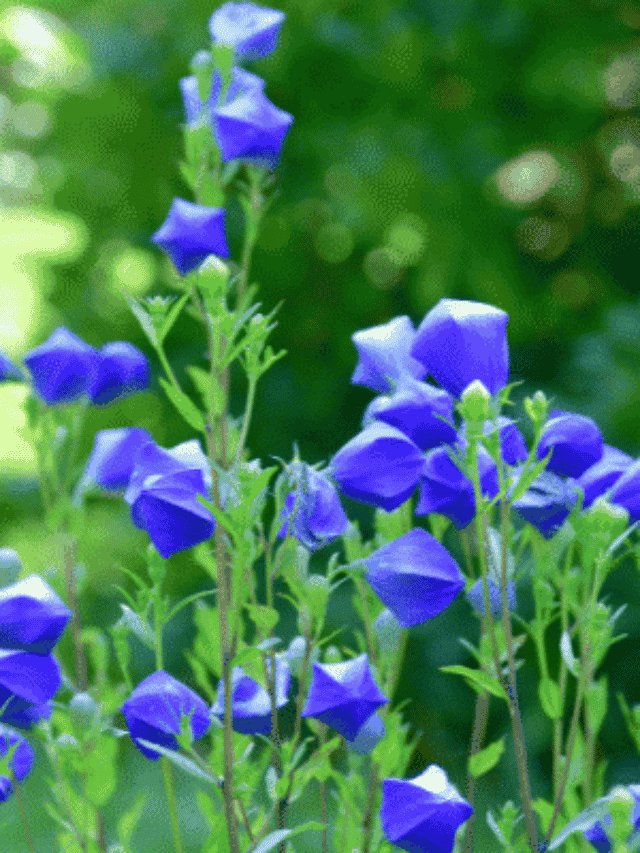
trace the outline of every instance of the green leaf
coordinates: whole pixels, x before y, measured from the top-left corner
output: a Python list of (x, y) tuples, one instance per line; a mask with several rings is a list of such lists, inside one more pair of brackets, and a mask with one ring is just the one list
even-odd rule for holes
[(131, 311), (138, 320), (143, 331), (154, 348), (158, 347), (158, 338), (156, 330), (149, 313), (133, 298), (124, 290), (123, 291), (125, 298)]
[(194, 645), (194, 650), (197, 656), (218, 678), (221, 676), (220, 665), (221, 658), (220, 645), (219, 619), (217, 607), (210, 606), (199, 600), (194, 607), (194, 621), (198, 630)]
[(321, 831), (326, 826), (322, 823), (313, 821), (298, 826), (292, 829), (278, 830), (269, 834), (254, 848), (250, 848), (249, 853), (266, 853), (276, 847), (283, 841), (308, 830)]
[(224, 408), (225, 399), (223, 391), (218, 382), (206, 371), (196, 366), (191, 366), (186, 368), (187, 372), (195, 385), (203, 400), (206, 411), (212, 415), (217, 416), (221, 414)]
[(274, 608), (263, 605), (255, 605), (247, 602), (244, 606), (248, 613), (250, 618), (258, 628), (260, 630), (267, 634), (275, 627), (280, 617), (278, 611)]
[(186, 292), (174, 303), (158, 329), (157, 333), (160, 343), (162, 344), (165, 338), (175, 323), (185, 304), (190, 297), (190, 293)]
[(169, 759), (173, 764), (184, 772), (200, 780), (203, 780), (217, 786), (218, 781), (213, 771), (209, 774), (191, 759), (174, 750), (169, 749), (152, 742), (139, 738), (139, 742), (144, 746), (157, 752)]
[(119, 842), (125, 847), (129, 845), (134, 832), (142, 814), (146, 800), (146, 794), (140, 793), (135, 799), (132, 805), (119, 818), (116, 825)]
[(595, 821), (601, 821), (603, 817), (609, 813), (609, 797), (603, 797), (582, 811), (561, 830), (550, 843), (547, 849), (550, 851), (557, 848), (574, 832), (587, 830)]
[(486, 691), (499, 698), (508, 701), (506, 694), (497, 678), (489, 675), (483, 671), (478, 669), (473, 669), (460, 665), (452, 665), (454, 666), (439, 667), (440, 671), (459, 675), (463, 676), (471, 688), (480, 694)]
[(144, 645), (152, 651), (155, 651), (155, 636), (150, 626), (137, 614), (126, 605), (120, 604), (121, 609), (123, 613), (121, 620), (128, 628), (140, 641)]
[(169, 621), (177, 613), (185, 606), (194, 601), (199, 600), (207, 596), (216, 595), (216, 590), (209, 590), (196, 593), (178, 602), (171, 610), (167, 616), (165, 623)]
[(559, 688), (555, 681), (548, 677), (545, 677), (539, 682), (538, 689), (539, 698), (544, 712), (550, 719), (558, 719), (562, 713), (562, 700)]
[(532, 466), (532, 468), (521, 476), (509, 498), (510, 503), (512, 504), (521, 498), (540, 474), (544, 471), (551, 456), (552, 449), (545, 458)]
[(162, 376), (159, 381), (167, 396), (185, 420), (192, 428), (199, 432), (205, 432), (205, 422), (202, 414), (190, 398), (183, 392), (178, 389), (165, 379)]
[(574, 677), (578, 678), (580, 673), (580, 661), (575, 656), (573, 652), (570, 635), (569, 635), (568, 631), (564, 631), (561, 636), (560, 647), (560, 652), (567, 667)]
[(500, 759), (505, 749), (504, 737), (499, 740), (491, 744), (469, 758), (468, 767), (469, 773), (476, 778), (481, 776), (493, 769)]
[(118, 745), (117, 740), (106, 736), (101, 736), (92, 750), (87, 753), (84, 764), (86, 776), (85, 793), (90, 802), (97, 807), (103, 806), (111, 797), (116, 787), (116, 766)]
[(608, 681), (605, 673), (598, 681), (594, 681), (590, 684), (585, 697), (585, 712), (591, 728), (595, 736), (599, 731), (607, 712), (608, 688)]

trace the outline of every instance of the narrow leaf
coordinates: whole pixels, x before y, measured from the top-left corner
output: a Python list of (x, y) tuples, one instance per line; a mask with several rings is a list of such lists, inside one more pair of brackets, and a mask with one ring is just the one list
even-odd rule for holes
[(124, 290), (123, 291), (127, 302), (131, 311), (137, 318), (145, 334), (154, 348), (158, 347), (158, 340), (157, 333), (149, 314), (141, 305)]
[(267, 836), (254, 848), (249, 851), (249, 853), (266, 853), (276, 847), (283, 841), (296, 835), (308, 830), (315, 830), (319, 831), (324, 829), (325, 824), (313, 821), (298, 826), (292, 829), (278, 830), (271, 833)]
[(440, 667), (440, 671), (455, 674), (463, 676), (471, 688), (480, 694), (486, 691), (499, 698), (507, 701), (507, 696), (498, 679), (478, 669), (473, 669), (460, 665)]
[(188, 291), (174, 303), (164, 320), (158, 332), (159, 341), (162, 343), (174, 324), (190, 296), (190, 292)]
[(477, 778), (487, 773), (495, 767), (504, 752), (504, 737), (496, 741), (474, 755), (470, 756), (468, 764), (469, 772), (471, 775)]
[(139, 738), (139, 742), (146, 748), (154, 750), (167, 757), (174, 765), (188, 774), (198, 779), (203, 780), (215, 785), (219, 784), (213, 772), (209, 774), (201, 768), (191, 759), (174, 750), (169, 749), (152, 742)]
[(568, 632), (564, 631), (561, 636), (560, 651), (564, 661), (567, 667), (574, 676), (574, 677), (578, 678), (580, 669), (580, 663), (576, 657), (574, 656), (570, 637)]
[(558, 719), (562, 713), (562, 701), (559, 688), (555, 681), (548, 677), (541, 679), (538, 688), (539, 697), (544, 713), (551, 719)]
[(170, 383), (165, 379), (161, 377), (159, 381), (163, 388), (167, 396), (185, 420), (194, 429), (199, 432), (204, 432), (205, 428), (204, 418), (198, 408), (188, 396)]

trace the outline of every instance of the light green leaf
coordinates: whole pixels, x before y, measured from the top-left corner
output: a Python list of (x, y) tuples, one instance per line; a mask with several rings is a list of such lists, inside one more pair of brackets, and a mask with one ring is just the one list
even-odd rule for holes
[(119, 842), (125, 847), (129, 845), (134, 832), (142, 814), (146, 800), (146, 794), (140, 793), (135, 799), (133, 803), (120, 817), (117, 822), (117, 830)]
[(123, 290), (125, 298), (131, 311), (138, 320), (143, 331), (154, 348), (158, 347), (158, 338), (156, 329), (148, 312), (133, 298), (125, 291)]
[(159, 381), (167, 396), (184, 419), (194, 429), (199, 432), (204, 432), (205, 426), (203, 415), (190, 398), (183, 392), (161, 377)]
[(562, 700), (559, 688), (555, 681), (548, 677), (539, 681), (538, 690), (539, 697), (543, 711), (551, 719), (558, 719), (562, 713)]
[(552, 452), (551, 450), (544, 459), (538, 462), (527, 472), (522, 475), (516, 484), (509, 498), (510, 503), (512, 504), (521, 498), (540, 474), (544, 471), (551, 456)]
[(160, 326), (157, 333), (161, 345), (165, 338), (175, 323), (184, 306), (190, 297), (190, 293), (186, 292), (174, 303)]
[(499, 740), (491, 744), (469, 758), (468, 767), (470, 774), (477, 778), (489, 772), (499, 761), (505, 749), (504, 737)]
[(607, 712), (608, 688), (608, 682), (606, 674), (597, 681), (593, 681), (589, 686), (585, 699), (585, 712), (591, 728), (593, 732), (597, 735), (603, 722)]
[(247, 853), (266, 853), (276, 847), (284, 840), (308, 830), (314, 830), (319, 831), (324, 829), (325, 824), (313, 821), (298, 826), (292, 829), (278, 830), (269, 834), (254, 848), (250, 849)]
[(603, 797), (582, 811), (561, 830), (550, 843), (547, 849), (550, 851), (557, 848), (573, 833), (579, 831), (583, 831), (591, 826), (594, 822), (602, 820), (603, 817), (609, 813), (609, 797)]
[(210, 775), (191, 759), (174, 750), (169, 749), (152, 742), (139, 738), (138, 740), (144, 747), (158, 752), (170, 760), (173, 764), (184, 772), (196, 778), (217, 786), (217, 779), (212, 771)]
[(126, 605), (120, 604), (123, 614), (120, 621), (124, 623), (133, 634), (148, 648), (153, 652), (155, 649), (155, 636), (150, 626), (137, 614)]
[(465, 666), (459, 665), (440, 667), (440, 671), (460, 675), (464, 677), (470, 687), (480, 694), (485, 691), (507, 702), (507, 696), (498, 679), (478, 669), (471, 669)]
[(85, 760), (85, 770), (86, 776), (85, 793), (90, 802), (99, 808), (109, 801), (116, 787), (116, 766), (118, 746), (118, 741), (112, 737), (101, 736), (92, 750), (87, 753)]
[(278, 611), (274, 608), (263, 605), (256, 605), (246, 602), (244, 606), (248, 613), (250, 618), (258, 628), (260, 630), (268, 634), (276, 625), (280, 617)]

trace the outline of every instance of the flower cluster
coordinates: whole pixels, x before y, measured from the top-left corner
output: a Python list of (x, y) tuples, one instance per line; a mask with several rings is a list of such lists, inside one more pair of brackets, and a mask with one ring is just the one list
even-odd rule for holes
[[(29, 729), (41, 719), (48, 719), (52, 712), (52, 700), (61, 684), (60, 668), (52, 653), (72, 616), (71, 612), (55, 592), (38, 575), (32, 575), (0, 589), (0, 755), (5, 756), (11, 747), (16, 747), (9, 764), (15, 777), (20, 782), (30, 772), (34, 759), (33, 748), (16, 729)], [(5, 801), (13, 791), (12, 780), (0, 775), (0, 800)], [(19, 558), (13, 553), (13, 559), (20, 565)]]
[(35, 392), (47, 405), (65, 404), (85, 396), (93, 405), (105, 405), (125, 396), (147, 388), (149, 384), (149, 365), (146, 357), (135, 345), (122, 341), (111, 342), (96, 350), (66, 328), (58, 327), (44, 343), (25, 354), (23, 361), (28, 371), (28, 375), (0, 354), (0, 380), (11, 380), (24, 381), (28, 377)]

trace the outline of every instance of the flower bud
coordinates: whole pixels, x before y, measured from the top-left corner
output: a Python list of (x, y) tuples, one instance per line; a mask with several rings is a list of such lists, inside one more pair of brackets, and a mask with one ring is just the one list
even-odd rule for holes
[(78, 740), (72, 735), (63, 732), (56, 740), (56, 746), (59, 751), (68, 752), (76, 751), (79, 747)]
[(82, 692), (75, 695), (70, 701), (69, 706), (70, 718), (75, 728), (79, 733), (83, 733), (91, 729), (96, 723), (98, 719), (100, 711), (100, 707), (90, 695), (88, 692)]
[(466, 422), (483, 423), (490, 416), (490, 405), (491, 397), (488, 390), (481, 381), (476, 379), (468, 385), (462, 393), (459, 408), (459, 410)]
[(216, 255), (210, 254), (203, 262), (200, 266), (198, 272), (198, 287), (205, 299), (220, 299), (226, 292), (230, 271), (228, 266)]
[(339, 649), (335, 645), (331, 645), (326, 648), (323, 656), (325, 664), (329, 663), (331, 664), (338, 663), (342, 662), (342, 655)]
[(525, 410), (535, 428), (541, 427), (547, 419), (547, 413), (549, 404), (543, 392), (539, 390), (534, 393), (533, 398), (525, 398), (524, 403)]

